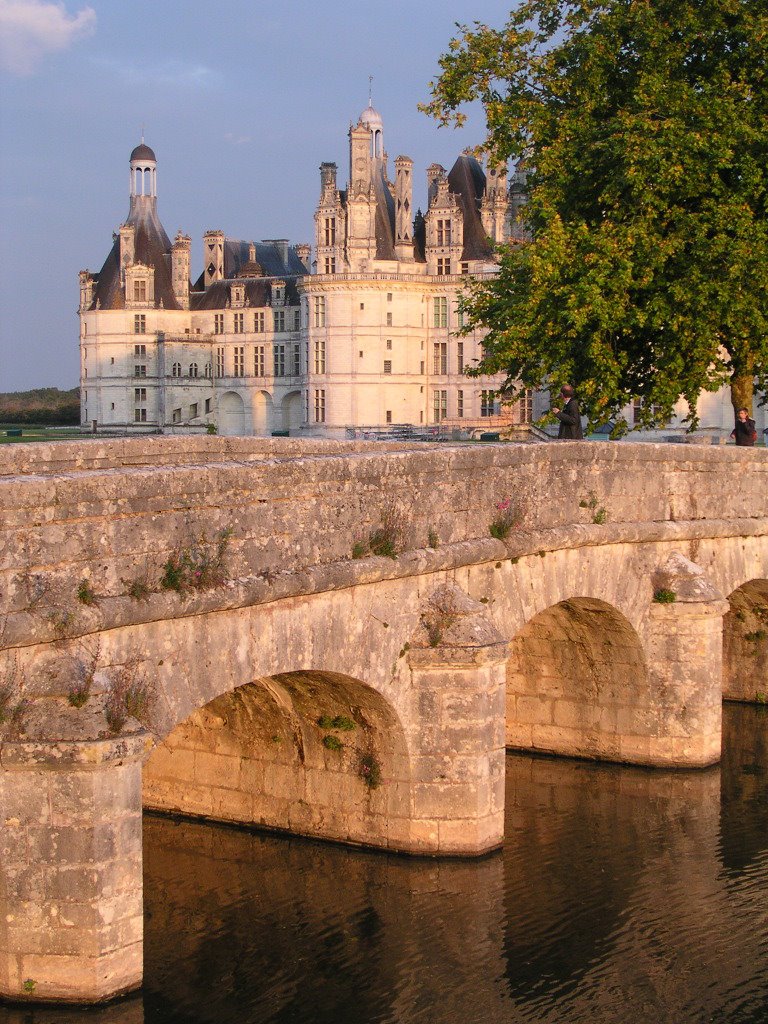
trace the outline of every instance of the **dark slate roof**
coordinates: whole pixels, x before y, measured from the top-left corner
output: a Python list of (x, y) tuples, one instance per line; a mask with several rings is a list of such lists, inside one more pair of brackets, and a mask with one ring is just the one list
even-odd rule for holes
[(489, 259), (493, 255), (493, 249), (482, 223), (480, 212), (481, 202), (485, 191), (486, 177), (479, 162), (473, 157), (463, 153), (456, 161), (448, 176), (449, 190), (458, 197), (462, 209), (464, 220), (463, 235), (464, 241), (462, 261)]
[(394, 248), (395, 226), (395, 204), (386, 179), (384, 164), (382, 160), (381, 166), (374, 166), (373, 182), (376, 199), (375, 228), (376, 244), (376, 258), (384, 260), (395, 260)]
[(414, 261), (422, 263), (426, 263), (426, 225), (424, 217), (419, 207), (414, 219), (413, 235), (414, 251)]
[[(155, 272), (154, 284), (155, 304), (162, 302), (165, 309), (181, 309), (173, 292), (171, 276), (171, 243), (157, 215), (156, 197), (134, 195), (131, 199), (130, 211), (126, 223), (135, 227), (135, 261), (153, 267)], [(125, 298), (120, 279), (120, 242), (118, 234), (103, 266), (97, 277), (91, 309), (96, 308), (97, 302), (102, 309), (125, 309)]]
[(142, 142), (141, 144), (134, 148), (130, 156), (130, 161), (139, 160), (151, 160), (156, 162), (156, 157), (153, 150), (148, 146)]
[[(259, 308), (270, 305), (273, 281), (261, 277), (251, 279), (243, 278), (219, 280), (211, 284), (208, 289), (195, 291), (190, 294), (190, 309), (195, 310), (216, 310), (225, 309), (231, 297), (231, 287), (236, 284), (245, 287), (246, 300), (249, 307)], [(296, 277), (281, 276), (277, 279), (285, 282), (285, 305), (291, 307), (298, 306), (300, 301)]]
[[(256, 260), (264, 277), (283, 278), (294, 276), (303, 276), (308, 273), (307, 268), (298, 256), (294, 246), (288, 246), (287, 261), (283, 260), (280, 248), (272, 242), (255, 243)], [(236, 277), (250, 264), (250, 250), (251, 242), (237, 239), (224, 238), (224, 278), (231, 279)], [(204, 289), (204, 271), (192, 287), (198, 292)], [(199, 308), (220, 308), (207, 306)]]

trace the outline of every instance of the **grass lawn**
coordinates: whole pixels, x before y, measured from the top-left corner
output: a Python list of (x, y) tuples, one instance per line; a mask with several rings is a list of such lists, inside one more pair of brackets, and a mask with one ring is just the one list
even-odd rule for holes
[[(0, 444), (37, 442), (47, 441), (81, 439), (85, 436), (79, 428), (75, 426), (62, 427), (38, 426), (27, 424), (0, 424)], [(7, 436), (7, 430), (21, 431), (21, 436)]]

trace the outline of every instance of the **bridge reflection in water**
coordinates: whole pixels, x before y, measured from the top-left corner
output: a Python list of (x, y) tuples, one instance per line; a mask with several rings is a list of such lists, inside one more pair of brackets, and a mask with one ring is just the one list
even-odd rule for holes
[(669, 1024), (766, 1021), (768, 1000), (768, 708), (732, 704), (725, 707), (723, 765), (703, 772), (669, 772), (508, 755), (505, 850), (477, 861), (423, 860), (150, 815), (145, 822), (146, 964), (144, 994), (95, 1011), (0, 1007), (0, 1024), (374, 1024), (427, 1024), (543, 1022)]

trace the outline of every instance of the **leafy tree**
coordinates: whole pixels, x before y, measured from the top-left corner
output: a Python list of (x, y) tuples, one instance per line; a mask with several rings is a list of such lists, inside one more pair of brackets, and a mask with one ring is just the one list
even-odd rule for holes
[(519, 388), (572, 382), (592, 423), (605, 423), (632, 399), (642, 399), (644, 423), (665, 421), (680, 395), (688, 401), (693, 428), (698, 393), (730, 384), (733, 405), (752, 407), (753, 387), (765, 390), (768, 379), (768, 88), (768, 3), (764, 0), (523, 0), (500, 31), (478, 24), (458, 27), (425, 110), (444, 124), (463, 123), (465, 103), (482, 101), (489, 133), (484, 148), (495, 163), (521, 158), (528, 170), (527, 242), (499, 247), (500, 273), (492, 280), (475, 283), (466, 300), (467, 331), (482, 326), (488, 333), (478, 373), (507, 372), (503, 393), (513, 399)]

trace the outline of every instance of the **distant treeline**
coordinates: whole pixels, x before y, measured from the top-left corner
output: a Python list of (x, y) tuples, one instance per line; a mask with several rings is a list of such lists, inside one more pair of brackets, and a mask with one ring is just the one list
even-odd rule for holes
[(41, 388), (22, 392), (0, 393), (0, 423), (54, 425), (76, 425), (80, 423), (80, 388), (64, 391), (57, 388)]

